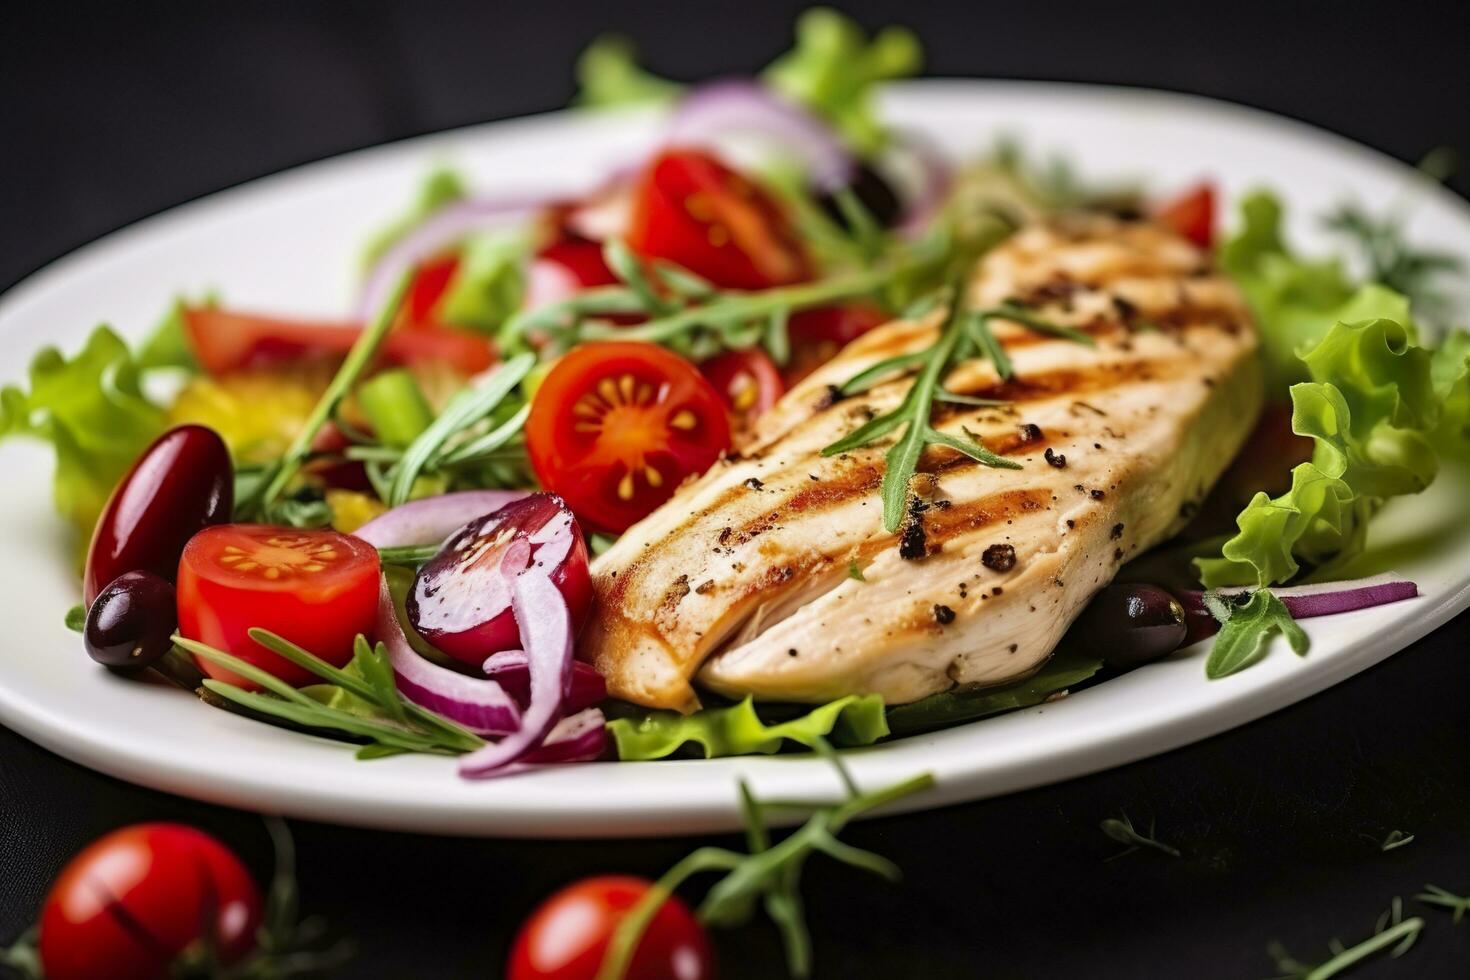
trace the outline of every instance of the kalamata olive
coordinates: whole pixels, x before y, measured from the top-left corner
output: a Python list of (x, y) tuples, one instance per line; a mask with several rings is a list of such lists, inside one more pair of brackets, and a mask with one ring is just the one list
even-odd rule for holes
[[(897, 223), (903, 212), (902, 203), (890, 183), (879, 173), (868, 165), (859, 162), (847, 187), (881, 227), (891, 227)], [(833, 193), (818, 199), (818, 203), (834, 221), (846, 226), (847, 220)]]
[(233, 470), (230, 455), (222, 439), (211, 429), (197, 425), (184, 425), (165, 432), (143, 453), (112, 494), (99, 519), (88, 554), (84, 582), (84, 601), (90, 606), (106, 585), (125, 572), (143, 569), (173, 582), (184, 546), (199, 529), (231, 520), (233, 505)]
[(1088, 652), (1115, 669), (1126, 670), (1160, 658), (1180, 647), (1186, 635), (1185, 613), (1182, 607), (1174, 597), (1160, 587), (1144, 584), (1114, 584), (1106, 587), (1095, 596), (1072, 627), (1070, 635)]
[(566, 503), (556, 495), (537, 492), (467, 524), (446, 542), (438, 554), (419, 570), (405, 602), (409, 618), (420, 635), (447, 654), (477, 668), (493, 653), (521, 647), (520, 632), (510, 605), (514, 578), (535, 564), (545, 573), (564, 596), (575, 628), (580, 627), (591, 604), (591, 588), (585, 539)]
[(130, 571), (118, 577), (103, 589), (90, 608), (84, 628), (84, 644), (92, 659), (110, 668), (139, 669), (152, 665), (170, 650), (176, 626), (175, 590), (173, 584), (148, 571)]

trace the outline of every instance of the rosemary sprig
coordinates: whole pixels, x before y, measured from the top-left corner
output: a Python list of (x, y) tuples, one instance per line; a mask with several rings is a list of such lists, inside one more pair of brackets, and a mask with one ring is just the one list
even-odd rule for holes
[(767, 810), (813, 808), (809, 802), (758, 801), (743, 781), (739, 783), (740, 800), (747, 827), (748, 854), (717, 847), (701, 847), (677, 863), (646, 893), (620, 923), (609, 944), (597, 980), (623, 980), (643, 934), (662, 905), (677, 888), (695, 874), (719, 870), (725, 874), (709, 889), (696, 914), (706, 926), (733, 927), (748, 921), (759, 901), (781, 932), (792, 976), (807, 977), (811, 967), (811, 947), (802, 912), (800, 877), (805, 860), (817, 852), (894, 881), (900, 870), (885, 858), (841, 842), (837, 836), (847, 823), (864, 813), (933, 786), (933, 776), (924, 773), (868, 793), (861, 792), (831, 746), (823, 741), (816, 746), (835, 766), (848, 798), (836, 805), (819, 806), (802, 827), (773, 844), (763, 818)]
[(1130, 846), (1126, 849), (1105, 860), (1114, 860), (1135, 852), (1144, 847), (1148, 847), (1175, 858), (1180, 858), (1180, 852), (1177, 848), (1161, 842), (1153, 837), (1155, 830), (1152, 821), (1147, 836), (1137, 831), (1125, 811), (1117, 818), (1108, 818), (1101, 821), (1100, 828), (1105, 835), (1111, 839)]
[(1393, 830), (1380, 842), (1380, 851), (1387, 852), (1408, 845), (1414, 841), (1415, 835), (1406, 833), (1399, 830)]
[(368, 742), (358, 757), (373, 758), (398, 752), (416, 752), (436, 754), (463, 754), (485, 745), (482, 739), (455, 723), (409, 701), (398, 694), (382, 643), (375, 648), (359, 635), (350, 670), (335, 667), (298, 646), (266, 630), (251, 629), (250, 637), (276, 654), (310, 672), (375, 709), (371, 716), (328, 705), (258, 667), (229, 653), (180, 636), (174, 638), (175, 645), (262, 687), (264, 692), (247, 691), (231, 683), (210, 679), (203, 682), (205, 689), (220, 698), (260, 714), (268, 715), (297, 726), (337, 733), (355, 740)]
[(1453, 913), (1452, 921), (1458, 924), (1470, 910), (1470, 898), (1456, 895), (1441, 887), (1430, 884), (1425, 884), (1426, 892), (1415, 895), (1415, 899), (1422, 903), (1448, 909)]
[(896, 430), (903, 430), (885, 455), (885, 469), (881, 489), (884, 528), (891, 533), (898, 529), (906, 508), (909, 487), (924, 449), (933, 444), (945, 445), (987, 466), (1020, 470), (1020, 464), (998, 455), (975, 442), (935, 429), (930, 423), (933, 405), (942, 389), (941, 383), (946, 372), (969, 352), (967, 325), (969, 321), (964, 308), (963, 289), (966, 278), (962, 273), (952, 283), (948, 311), (934, 343), (924, 351), (887, 360), (856, 375), (843, 387), (843, 392), (875, 383), (881, 375), (917, 365), (920, 372), (899, 405), (893, 411), (876, 417), (822, 450), (824, 456), (836, 455), (866, 446)]
[(280, 495), (295, 477), (310, 454), (312, 444), (324, 424), (336, 414), (338, 407), (371, 363), (395, 321), (412, 279), (412, 271), (401, 274), (387, 301), (370, 324), (363, 330), (325, 391), (280, 460), (273, 465), (269, 477), (254, 485), (259, 489), (259, 498), (245, 501), (236, 510), (246, 514), (267, 513)]
[(1327, 980), (1342, 973), (1362, 961), (1384, 950), (1389, 950), (1389, 956), (1396, 959), (1408, 951), (1416, 941), (1425, 924), (1420, 917), (1403, 918), (1401, 899), (1395, 896), (1389, 909), (1382, 914), (1376, 922), (1374, 935), (1352, 947), (1346, 947), (1335, 939), (1328, 946), (1334, 956), (1319, 964), (1310, 964), (1294, 959), (1279, 942), (1271, 944), (1267, 949), (1281, 975), (1277, 980)]

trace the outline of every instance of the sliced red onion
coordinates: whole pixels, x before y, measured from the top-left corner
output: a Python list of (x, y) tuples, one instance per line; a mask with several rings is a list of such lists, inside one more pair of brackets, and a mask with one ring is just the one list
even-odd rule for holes
[(526, 195), (504, 199), (468, 199), (448, 204), (432, 213), (427, 219), (401, 237), (376, 260), (366, 275), (355, 312), (356, 318), (364, 322), (370, 319), (387, 299), (402, 274), (475, 232), (505, 226), (526, 220), (565, 195)]
[(459, 773), (466, 778), (480, 778), (495, 775), (541, 746), (560, 718), (571, 686), (573, 657), (573, 634), (571, 613), (561, 592), (546, 574), (534, 566), (515, 578), (512, 587), (512, 607), (524, 644), (529, 670), (529, 703), (517, 731), (460, 759)]
[(398, 547), (439, 544), (470, 521), (495, 511), (528, 495), (525, 491), (482, 490), (451, 493), (409, 502), (392, 509), (360, 527), (353, 535), (379, 548)]
[(521, 729), (521, 711), (512, 696), (495, 680), (475, 678), (434, 664), (413, 650), (397, 618), (392, 597), (385, 578), (381, 584), (376, 629), (378, 640), (386, 646), (398, 689), (405, 697), (422, 707), (435, 712), (479, 734), (501, 736)]
[(923, 231), (938, 213), (948, 196), (954, 180), (953, 167), (941, 148), (925, 135), (917, 131), (905, 130), (896, 134), (892, 145), (884, 154), (882, 170), (894, 176), (906, 178), (899, 183), (904, 187), (905, 207), (901, 230), (910, 235)]
[(831, 192), (850, 182), (854, 169), (854, 159), (838, 134), (824, 120), (772, 93), (756, 81), (740, 79), (716, 81), (696, 88), (677, 105), (665, 134), (668, 144), (723, 144), (732, 137), (766, 137), (803, 163), (812, 182), (822, 191)]
[[(1295, 619), (1304, 619), (1353, 611), (1393, 603), (1419, 596), (1417, 584), (1390, 572), (1368, 578), (1271, 589)], [(1204, 593), (1197, 590), (1185, 590), (1177, 594), (1187, 613), (1194, 617), (1204, 615), (1212, 620), (1204, 603)], [(1247, 588), (1218, 589), (1218, 594), (1226, 598), (1252, 591)]]
[(533, 260), (528, 267), (523, 307), (528, 310), (535, 309), (568, 299), (580, 292), (582, 287), (576, 275), (564, 265), (558, 262), (538, 258)]
[(603, 713), (598, 708), (589, 707), (567, 716), (557, 723), (541, 745), (522, 756), (521, 763), (558, 763), (591, 761), (603, 756), (607, 746), (606, 722)]
[(477, 668), (489, 654), (522, 646), (518, 618), (512, 614), (512, 584), (522, 573), (532, 569), (546, 576), (562, 592), (575, 624), (581, 624), (591, 604), (591, 587), (585, 541), (569, 508), (559, 496), (536, 492), (470, 522), (446, 541), (438, 554), (419, 569), (406, 600), (407, 614), (415, 630), (438, 649)]
[[(507, 650), (493, 655), (484, 662), (483, 670), (486, 675), (499, 683), (521, 708), (525, 708), (529, 701), (529, 659), (522, 650)], [(572, 680), (564, 710), (569, 715), (601, 703), (606, 697), (606, 685), (601, 675), (589, 665), (575, 660), (572, 666)]]

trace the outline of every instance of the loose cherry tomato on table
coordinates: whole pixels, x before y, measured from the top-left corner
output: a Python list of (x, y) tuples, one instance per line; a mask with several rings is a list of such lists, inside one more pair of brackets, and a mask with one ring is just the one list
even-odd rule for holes
[[(179, 630), (183, 635), (235, 655), (296, 686), (314, 681), (315, 676), (262, 647), (247, 635), (255, 626), (274, 632), (338, 667), (350, 660), (356, 635), (372, 633), (378, 604), (380, 565), (377, 550), (359, 539), (325, 530), (304, 530), (263, 525), (235, 524), (210, 527), (190, 540), (180, 562), (177, 585)], [(202, 659), (197, 666), (211, 677), (252, 690), (258, 686)]]
[(725, 401), (732, 418), (733, 428), (743, 431), (749, 429), (760, 415), (771, 408), (786, 390), (780, 371), (770, 357), (759, 347), (741, 351), (728, 351), (702, 363), (699, 369)]
[(641, 176), (629, 223), (628, 245), (644, 257), (664, 259), (684, 267), (721, 287), (754, 290), (803, 281), (811, 276), (811, 263), (775, 201), (756, 185), (706, 152), (690, 149), (669, 149), (653, 160)]
[(222, 963), (235, 963), (251, 951), (262, 916), (261, 895), (246, 868), (230, 850), (209, 835), (179, 824), (151, 823), (120, 829), (94, 842), (73, 858), (51, 886), (40, 917), (39, 952), (46, 980), (160, 980), (171, 975), (173, 960), (203, 939), (213, 945)]
[[(507, 980), (594, 980), (611, 938), (620, 922), (653, 885), (647, 880), (629, 876), (604, 876), (585, 879), (556, 893), (533, 912), (517, 935), (508, 966)], [(631, 980), (707, 980), (715, 975), (714, 959), (707, 934), (678, 896), (671, 896), (654, 916), (635, 951), (626, 975)]]
[(692, 364), (668, 350), (647, 343), (611, 342), (582, 344), (556, 362), (536, 391), (526, 426), (527, 450), (542, 487), (561, 496), (584, 524), (613, 533), (620, 533), (665, 501), (686, 477), (703, 473), (730, 445), (729, 419), (720, 396)]
[(801, 311), (791, 316), (788, 327), (792, 348), (792, 357), (784, 372), (786, 384), (793, 385), (830, 359), (847, 344), (878, 326), (890, 321), (893, 317), (871, 302), (852, 302), (840, 305), (820, 307)]
[[(313, 354), (342, 357), (351, 349), (361, 332), (361, 325), (353, 322), (319, 322), (288, 320), (205, 307), (185, 309), (183, 317), (187, 339), (202, 367), (214, 376), (255, 365), (286, 361)], [(410, 329), (396, 329), (383, 340), (381, 360), (395, 364), (445, 363), (466, 375), (480, 372), (494, 363), (494, 353), (488, 341), (472, 333), (427, 323)]]
[(1215, 196), (1213, 183), (1203, 182), (1162, 205), (1155, 213), (1155, 220), (1179, 234), (1201, 248), (1209, 250), (1214, 240)]

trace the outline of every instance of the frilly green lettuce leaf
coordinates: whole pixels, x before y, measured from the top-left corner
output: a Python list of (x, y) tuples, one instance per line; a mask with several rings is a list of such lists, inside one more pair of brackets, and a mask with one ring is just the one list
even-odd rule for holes
[(668, 711), (644, 711), (610, 721), (607, 726), (622, 761), (641, 761), (666, 758), (687, 745), (698, 746), (705, 758), (776, 753), (786, 741), (812, 746), (818, 738), (829, 738), (837, 746), (868, 745), (889, 734), (881, 696), (875, 695), (841, 697), (794, 719), (768, 725), (759, 717), (751, 697), (728, 707), (706, 708), (689, 715)]
[(630, 40), (620, 35), (604, 35), (594, 40), (578, 59), (575, 69), (579, 90), (574, 102), (589, 107), (626, 106), (667, 102), (676, 97), (683, 87), (679, 83), (659, 77), (644, 69), (637, 63), (636, 49)]
[(79, 353), (69, 360), (53, 347), (39, 351), (29, 368), (29, 391), (11, 384), (0, 391), (0, 437), (27, 435), (51, 442), (57, 457), (53, 491), (58, 510), (77, 528), (83, 542), (89, 537), (110, 492), (138, 456), (164, 429), (164, 412), (145, 397), (140, 388), (140, 371), (129, 348), (109, 327), (97, 327)]
[(1433, 438), (1437, 448), (1444, 452), (1463, 453), (1470, 445), (1470, 331), (1459, 329), (1447, 334), (1434, 354), (1431, 371), (1436, 393), (1441, 400), (1441, 418)]
[(1269, 391), (1278, 391), (1307, 376), (1298, 356), (1301, 350), (1319, 341), (1333, 323), (1383, 318), (1399, 322), (1413, 338), (1408, 299), (1390, 289), (1371, 283), (1355, 288), (1337, 260), (1310, 261), (1292, 254), (1281, 234), (1282, 209), (1278, 200), (1269, 192), (1257, 191), (1247, 195), (1241, 203), (1242, 225), (1220, 250), (1221, 267), (1240, 286), (1258, 320), (1267, 367)]
[(1422, 491), (1436, 476), (1438, 461), (1430, 435), (1440, 423), (1441, 401), (1434, 387), (1431, 353), (1410, 343), (1408, 329), (1396, 322), (1379, 319), (1353, 324), (1338, 323), (1301, 359), (1313, 380), (1291, 386), (1293, 431), (1316, 440), (1313, 459), (1294, 468), (1291, 490), (1275, 498), (1259, 492), (1237, 519), (1238, 533), (1222, 546), (1222, 557), (1196, 560), (1203, 584), (1211, 588), (1230, 585), (1264, 586), (1289, 580), (1305, 563), (1316, 566), (1344, 561), (1363, 549), (1367, 520), (1385, 498)]

